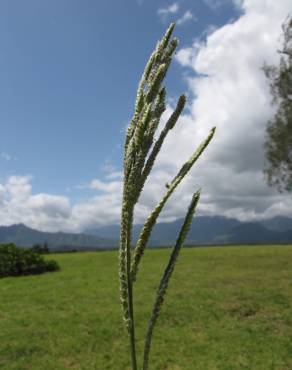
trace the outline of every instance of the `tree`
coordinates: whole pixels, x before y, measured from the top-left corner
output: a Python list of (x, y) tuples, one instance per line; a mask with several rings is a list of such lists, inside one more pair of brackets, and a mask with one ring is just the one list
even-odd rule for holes
[(50, 252), (49, 249), (47, 242), (43, 242), (45, 243), (43, 245), (39, 244), (34, 244), (31, 249), (34, 252), (40, 254), (48, 254)]
[(49, 244), (45, 241), (43, 245), (43, 253), (45, 254), (49, 254), (50, 252), (48, 245)]
[(265, 152), (266, 162), (264, 171), (268, 184), (277, 188), (280, 192), (285, 191), (292, 191), (292, 17), (289, 16), (282, 26), (283, 34), (283, 44), (282, 49), (278, 52), (281, 54), (279, 66), (269, 65), (264, 65), (264, 72), (269, 80), (273, 101), (277, 108), (274, 117), (268, 122), (265, 141)]

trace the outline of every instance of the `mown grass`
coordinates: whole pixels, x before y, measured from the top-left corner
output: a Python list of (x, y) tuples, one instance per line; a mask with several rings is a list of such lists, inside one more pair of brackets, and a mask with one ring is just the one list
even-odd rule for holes
[[(244, 369), (281, 370), (292, 369), (292, 246), (269, 246), (265, 247), (235, 247), (184, 249), (177, 264), (154, 336), (150, 369), (163, 370), (223, 369), (228, 370)], [(0, 279), (0, 368), (7, 370), (52, 370), (73, 369), (124, 370), (129, 369), (128, 343), (121, 321), (121, 312), (119, 301), (117, 271), (117, 252), (62, 254), (51, 256), (59, 262), (62, 271), (36, 276)], [(144, 335), (156, 286), (170, 250), (151, 250), (146, 253), (135, 289), (135, 298), (138, 350), (142, 350)]]

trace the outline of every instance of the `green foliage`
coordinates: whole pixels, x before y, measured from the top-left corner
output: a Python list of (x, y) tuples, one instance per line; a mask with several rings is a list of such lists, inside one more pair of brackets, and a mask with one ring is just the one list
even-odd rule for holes
[[(160, 318), (155, 330), (151, 353), (151, 370), (285, 370), (292, 369), (291, 347), (292, 339), (292, 320), (291, 316), (292, 298), (292, 246), (280, 246), (182, 248), (178, 262), (170, 281), (167, 295)], [(61, 272), (23, 278), (0, 278), (0, 370), (129, 370), (128, 343), (122, 335), (124, 329), (120, 317), (120, 308), (117, 302), (118, 279), (116, 279), (117, 251), (101, 252), (57, 254), (52, 256), (61, 266)], [(148, 321), (156, 286), (172, 249), (149, 249), (143, 258), (136, 284), (135, 304), (140, 308), (136, 315), (137, 350), (143, 350), (143, 337)]]
[(50, 253), (48, 246), (49, 245), (45, 242), (43, 245), (39, 244), (34, 244), (31, 249), (33, 252), (41, 254), (46, 254)]
[(15, 276), (35, 274), (40, 274), (49, 271), (54, 271), (59, 270), (59, 265), (54, 261), (47, 261), (38, 253), (33, 252), (32, 250), (19, 248), (12, 244), (4, 244), (0, 246), (0, 277)]
[[(157, 140), (154, 139), (161, 117), (166, 108), (166, 89), (162, 84), (171, 63), (173, 56), (178, 44), (178, 40), (172, 37), (175, 24), (171, 24), (148, 61), (138, 87), (134, 113), (126, 134), (124, 152), (124, 176), (121, 221), (119, 265), (120, 295), (123, 312), (123, 316), (129, 336), (131, 356), (132, 370), (137, 370), (135, 327), (134, 319), (133, 288), (140, 262), (154, 226), (164, 206), (177, 187), (209, 144), (215, 132), (214, 127), (208, 136), (180, 170), (167, 187), (165, 194), (150, 214), (142, 228), (136, 247), (132, 251), (132, 234), (134, 210), (146, 181), (152, 169), (157, 156), (167, 135), (175, 126), (184, 108), (186, 101), (185, 95), (181, 95), (174, 111), (167, 121)], [(200, 192), (195, 192), (170, 260), (161, 281), (154, 304), (145, 341), (143, 370), (147, 370), (152, 333), (159, 314), (169, 280), (181, 248), (183, 244), (199, 199)]]
[(283, 39), (284, 39), (279, 66), (264, 66), (264, 71), (270, 82), (271, 92), (273, 97), (273, 101), (277, 108), (275, 115), (268, 123), (266, 134), (265, 146), (266, 162), (264, 171), (269, 185), (274, 186), (280, 191), (284, 190), (288, 191), (292, 191), (292, 16), (283, 24)]

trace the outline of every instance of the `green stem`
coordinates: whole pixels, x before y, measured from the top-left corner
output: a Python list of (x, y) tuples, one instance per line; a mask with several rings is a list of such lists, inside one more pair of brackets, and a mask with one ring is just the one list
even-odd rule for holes
[(135, 331), (134, 317), (133, 296), (133, 284), (131, 276), (131, 237), (133, 217), (133, 208), (130, 213), (130, 216), (128, 220), (127, 235), (127, 274), (128, 296), (128, 303), (130, 323), (129, 332), (130, 348), (131, 356), (132, 370), (137, 370), (136, 350)]
[(130, 346), (131, 355), (132, 369), (133, 370), (137, 370), (136, 350), (135, 341), (135, 331), (134, 318), (133, 301), (133, 297), (132, 282), (129, 273), (130, 269), (128, 269), (128, 283), (129, 303), (130, 324), (129, 332)]
[(155, 327), (162, 305), (164, 301), (164, 297), (166, 293), (169, 281), (174, 269), (175, 264), (192, 222), (193, 216), (200, 197), (200, 190), (195, 192), (193, 196), (182, 226), (168, 262), (168, 264), (160, 281), (159, 287), (158, 287), (155, 301), (153, 306), (152, 313), (150, 318), (147, 332), (146, 337), (144, 349), (143, 366), (143, 370), (148, 370), (149, 357), (154, 327)]

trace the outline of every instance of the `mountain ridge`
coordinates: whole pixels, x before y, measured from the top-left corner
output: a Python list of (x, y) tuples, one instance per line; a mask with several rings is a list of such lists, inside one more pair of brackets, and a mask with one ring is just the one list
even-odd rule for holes
[[(248, 241), (252, 244), (257, 243), (292, 243), (292, 238), (290, 230), (292, 234), (292, 219), (281, 216), (282, 223), (279, 223), (279, 216), (266, 220), (260, 220), (256, 222), (242, 222), (236, 219), (219, 216), (195, 216), (187, 237), (186, 243), (191, 244), (222, 244), (243, 243)], [(159, 223), (154, 226), (149, 245), (166, 245), (174, 242), (178, 234), (180, 227), (183, 223), (183, 219), (179, 219), (169, 223)], [(118, 238), (119, 234), (119, 225), (110, 225), (106, 226), (84, 231), (88, 234), (93, 235), (98, 235), (102, 237), (113, 237)], [(138, 239), (140, 230), (143, 225), (137, 224), (133, 226), (133, 240), (136, 241)], [(254, 230), (254, 225), (258, 225), (258, 235)], [(246, 235), (242, 232), (242, 228), (244, 228)]]
[(23, 224), (15, 224), (8, 226), (0, 226), (0, 243), (4, 244), (7, 243), (13, 243), (19, 246), (26, 248), (32, 247), (35, 244), (40, 244), (47, 243), (51, 250), (68, 249), (100, 249), (113, 247), (117, 247), (117, 241), (92, 235), (87, 235), (83, 233), (49, 232), (45, 232), (33, 229)]
[[(222, 245), (235, 244), (259, 244), (292, 243), (292, 219), (287, 217), (279, 216), (267, 220), (252, 222), (244, 222), (231, 218), (227, 218), (223, 216), (199, 216), (195, 217), (186, 240), (185, 244), (201, 245), (224, 244)], [(52, 251), (65, 250), (90, 250), (115, 248), (118, 246), (119, 232), (119, 225), (110, 225), (89, 230), (85, 230), (81, 233), (51, 232), (45, 232), (33, 229), (23, 224), (15, 224), (8, 226), (0, 226), (0, 244), (9, 243), (14, 243), (19, 246), (27, 248), (37, 244), (47, 243), (49, 247)], [(179, 219), (173, 222), (156, 224), (149, 242), (149, 246), (165, 246), (172, 245), (175, 241), (183, 221), (183, 219)], [(133, 228), (133, 239), (134, 243), (138, 239), (140, 230), (142, 225), (136, 224)]]

